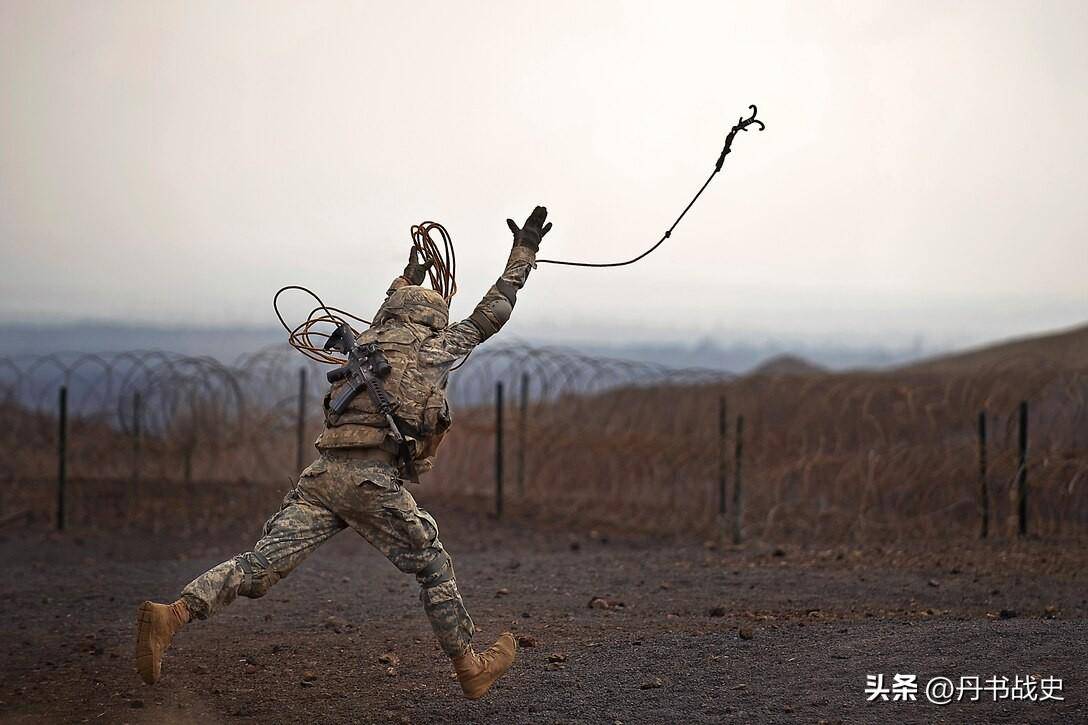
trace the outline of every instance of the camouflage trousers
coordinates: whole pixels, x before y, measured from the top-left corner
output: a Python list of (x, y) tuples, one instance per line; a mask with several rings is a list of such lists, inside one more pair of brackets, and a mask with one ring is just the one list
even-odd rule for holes
[(195, 617), (203, 619), (229, 604), (239, 595), (251, 598), (262, 597), (271, 586), (298, 566), (312, 551), (349, 525), (402, 571), (415, 575), (420, 585), (422, 604), (443, 651), (452, 658), (467, 653), (475, 629), (458, 591), (451, 560), (438, 537), (438, 526), (429, 513), (419, 508), (411, 493), (402, 486), (395, 467), (382, 460), (369, 460), (334, 451), (323, 451), (320, 457), (303, 472), (296, 487), (285, 497), (281, 509), (266, 522), (260, 539), (252, 549), (214, 567), (185, 586), (181, 596)]

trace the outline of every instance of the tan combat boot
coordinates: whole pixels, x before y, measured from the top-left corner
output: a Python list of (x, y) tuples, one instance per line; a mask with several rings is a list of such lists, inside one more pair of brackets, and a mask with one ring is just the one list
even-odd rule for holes
[(514, 636), (508, 632), (502, 634), (495, 644), (479, 655), (470, 649), (466, 654), (452, 659), (453, 665), (465, 696), (470, 699), (478, 699), (485, 695), (493, 683), (506, 672), (514, 661), (517, 645)]
[(182, 626), (190, 621), (191, 615), (187, 606), (181, 599), (171, 604), (159, 604), (146, 601), (138, 608), (137, 624), (136, 663), (137, 670), (144, 681), (149, 684), (154, 684), (160, 679), (162, 656), (169, 646), (174, 635)]

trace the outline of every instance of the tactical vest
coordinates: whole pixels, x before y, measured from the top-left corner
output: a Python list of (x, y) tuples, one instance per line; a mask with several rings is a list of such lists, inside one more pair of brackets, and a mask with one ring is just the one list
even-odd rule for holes
[[(419, 352), (423, 343), (434, 333), (424, 326), (392, 319), (379, 326), (369, 328), (356, 339), (357, 344), (376, 343), (388, 360), (392, 371), (381, 382), (390, 399), (398, 426), (413, 447), (417, 472), (429, 471), (437, 447), (452, 422), (445, 394), (447, 374), (444, 369), (420, 365)], [(329, 403), (349, 382), (340, 381), (333, 384), (324, 398), (325, 427), (315, 443), (319, 449), (340, 448), (382, 448), (390, 452), (396, 452), (386, 421), (365, 389), (357, 394), (339, 417), (330, 411)]]

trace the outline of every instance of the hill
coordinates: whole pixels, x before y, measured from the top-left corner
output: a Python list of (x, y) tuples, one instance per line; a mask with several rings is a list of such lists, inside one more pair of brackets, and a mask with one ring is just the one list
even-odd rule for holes
[(1057, 333), (1015, 339), (1010, 341), (972, 349), (964, 352), (932, 358), (898, 368), (898, 372), (929, 374), (960, 374), (984, 368), (1000, 368), (1027, 369), (1040, 366), (1054, 367), (1062, 369), (1080, 369), (1088, 367), (1088, 324)]
[(779, 376), (801, 376), (818, 375), (827, 372), (823, 367), (814, 364), (803, 358), (795, 355), (780, 355), (767, 360), (754, 369), (751, 374), (756, 375)]

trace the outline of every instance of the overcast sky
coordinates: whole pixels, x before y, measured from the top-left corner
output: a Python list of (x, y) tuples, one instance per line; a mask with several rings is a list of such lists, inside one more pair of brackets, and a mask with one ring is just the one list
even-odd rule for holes
[(505, 217), (523, 220), (535, 203), (547, 204), (554, 224), (543, 256), (603, 261), (632, 256), (657, 239), (711, 170), (727, 129), (755, 102), (768, 131), (739, 136), (724, 170), (668, 243), (638, 265), (620, 270), (537, 269), (518, 302), (512, 337), (605, 340), (776, 338), (905, 344), (916, 339), (955, 345), (1088, 321), (1088, 128), (1088, 4), (1081, 2), (853, 3), (609, 2), (21, 2), (6, 0), (0, 5), (0, 312), (2, 320), (121, 320), (172, 323), (274, 325), (270, 296), (283, 283), (305, 283), (333, 304), (370, 313), (407, 256), (410, 224), (433, 218), (448, 226), (457, 247), (460, 288), (452, 313), (464, 317), (501, 270), (510, 242)]

